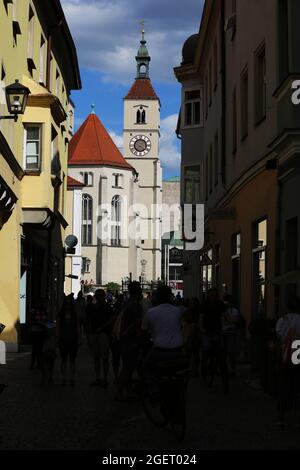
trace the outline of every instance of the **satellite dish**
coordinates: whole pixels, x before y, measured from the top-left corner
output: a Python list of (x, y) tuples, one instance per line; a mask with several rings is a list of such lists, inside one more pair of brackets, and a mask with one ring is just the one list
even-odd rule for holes
[(76, 236), (74, 235), (70, 235), (66, 237), (65, 241), (65, 245), (69, 248), (75, 248), (77, 246), (78, 242), (78, 240)]

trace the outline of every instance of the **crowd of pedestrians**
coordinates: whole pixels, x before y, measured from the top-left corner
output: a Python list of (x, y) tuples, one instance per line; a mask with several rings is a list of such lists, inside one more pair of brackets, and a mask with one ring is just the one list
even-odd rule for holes
[[(42, 381), (47, 380), (51, 383), (53, 367), (56, 356), (56, 347), (59, 351), (61, 370), (61, 386), (76, 385), (76, 360), (79, 348), (83, 341), (87, 344), (94, 367), (95, 376), (90, 386), (107, 388), (113, 380), (115, 391), (115, 399), (123, 402), (135, 398), (133, 383), (133, 378), (138, 379), (144, 374), (153, 374), (158, 363), (163, 359), (180, 360), (183, 356), (188, 362), (191, 377), (201, 376), (205, 384), (209, 375), (212, 355), (216, 350), (221, 359), (219, 364), (220, 372), (234, 378), (237, 373), (237, 361), (241, 358), (245, 359), (245, 347), (247, 332), (246, 321), (231, 295), (226, 295), (221, 299), (216, 289), (210, 289), (202, 303), (196, 298), (190, 300), (182, 299), (180, 294), (174, 295), (168, 286), (160, 286), (156, 292), (144, 295), (139, 282), (131, 282), (126, 293), (113, 295), (99, 288), (93, 295), (84, 296), (80, 291), (75, 300), (73, 294), (65, 297), (62, 307), (54, 323), (47, 320), (42, 300), (33, 314), (31, 328), (32, 345), (31, 368), (39, 367), (42, 371)], [(283, 423), (285, 413), (291, 403), (296, 406), (300, 387), (300, 378), (299, 367), (293, 367), (290, 360), (291, 339), (300, 339), (300, 300), (292, 296), (288, 301), (286, 314), (278, 320), (274, 328), (273, 345), (278, 351), (278, 402), (279, 424)], [(256, 328), (250, 324), (250, 331)]]

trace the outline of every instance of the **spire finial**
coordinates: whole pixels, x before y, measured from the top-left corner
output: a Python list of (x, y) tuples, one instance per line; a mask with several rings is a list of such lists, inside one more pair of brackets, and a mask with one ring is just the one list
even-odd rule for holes
[(95, 104), (93, 104), (95, 103), (91, 104), (91, 114), (95, 114)]
[(145, 31), (144, 27), (145, 25), (145, 21), (143, 20), (140, 21), (141, 29), (142, 41), (146, 40), (145, 39), (144, 37)]
[(145, 28), (144, 30), (145, 21), (143, 20), (139, 22), (141, 26), (141, 36), (140, 45), (136, 56), (137, 66), (137, 74), (136, 78), (149, 78), (149, 65), (151, 58), (150, 58), (147, 46), (147, 42), (145, 39)]

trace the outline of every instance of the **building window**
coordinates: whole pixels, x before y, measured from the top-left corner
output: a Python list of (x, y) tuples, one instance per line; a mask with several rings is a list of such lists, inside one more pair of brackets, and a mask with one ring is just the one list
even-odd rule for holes
[(209, 191), (210, 195), (212, 193), (213, 185), (213, 146), (211, 145), (210, 144), (209, 162)]
[(92, 243), (92, 233), (93, 211), (93, 200), (91, 196), (87, 194), (83, 194), (82, 199), (82, 244), (85, 245), (91, 245)]
[(120, 196), (117, 195), (113, 197), (112, 202), (111, 228), (111, 245), (114, 246), (120, 246), (121, 244), (121, 200)]
[(47, 44), (45, 38), (41, 34), (40, 51), (39, 70), (39, 82), (43, 84), (45, 84), (46, 68), (46, 60), (47, 48)]
[(253, 250), (252, 248), (253, 264), (253, 311), (254, 315), (261, 314), (265, 313), (265, 306), (266, 284), (266, 261), (267, 239), (267, 219), (257, 222), (253, 226)]
[(136, 118), (136, 123), (139, 124), (146, 124), (146, 113), (145, 109), (142, 108), (144, 107), (140, 107), (137, 111)]
[(60, 95), (61, 87), (60, 89), (61, 81), (61, 77), (59, 72), (57, 69), (56, 73), (55, 90), (55, 92), (56, 96), (60, 96)]
[(54, 63), (53, 56), (51, 53), (50, 58), (50, 62), (49, 67), (47, 73), (48, 73), (47, 80), (47, 88), (50, 90), (48, 91), (52, 91), (53, 87), (54, 68)]
[(200, 90), (198, 89), (198, 90), (185, 91), (185, 126), (199, 126), (201, 123), (201, 105)]
[(234, 297), (234, 301), (236, 305), (240, 305), (241, 283), (241, 234), (237, 233), (232, 236), (232, 246), (231, 250), (232, 268), (232, 294)]
[(91, 172), (82, 172), (80, 173), (81, 177), (81, 180), (84, 185), (84, 186), (91, 187), (93, 186), (93, 173)]
[(255, 100), (256, 107), (255, 111), (256, 117), (256, 124), (259, 124), (266, 116), (267, 91), (266, 70), (266, 59), (265, 46), (263, 45), (256, 54), (255, 60), (256, 66), (256, 78), (255, 83), (256, 87)]
[(236, 87), (233, 92), (232, 99), (232, 153), (235, 154), (237, 150), (237, 102)]
[(218, 133), (215, 134), (214, 149), (214, 178), (215, 186), (219, 185), (218, 184), (219, 172), (219, 142)]
[(205, 115), (207, 119), (208, 113), (208, 78), (206, 74), (205, 81)]
[(52, 174), (59, 176), (61, 171), (60, 153), (59, 150), (59, 138), (57, 133), (54, 127), (52, 125), (51, 128), (51, 170)]
[(209, 106), (213, 105), (212, 104), (212, 62), (210, 59), (209, 66)]
[(113, 175), (114, 177), (114, 186), (112, 187), (117, 188), (121, 188), (122, 186), (123, 175), (119, 174), (115, 174)]
[(247, 136), (248, 134), (248, 69), (247, 69), (242, 73), (241, 78), (241, 137), (243, 141)]
[(184, 191), (185, 199), (184, 199), (186, 204), (194, 204), (200, 202), (200, 166), (191, 166), (185, 167), (184, 180)]
[(215, 246), (214, 255), (214, 287), (218, 289), (218, 291), (220, 291), (221, 285), (220, 264), (220, 244), (218, 244)]
[(90, 273), (91, 260), (89, 258), (85, 257), (83, 257), (82, 260), (82, 274), (89, 273)]
[(213, 250), (209, 250), (208, 252), (203, 255), (202, 256), (200, 260), (202, 271), (202, 288), (204, 293), (206, 293), (212, 288), (213, 276)]
[(33, 57), (34, 59), (34, 30), (35, 16), (33, 10), (31, 6), (29, 6), (28, 30), (27, 49), (27, 56), (28, 68), (31, 75), (32, 75), (34, 69), (36, 68), (34, 62)]
[(217, 88), (218, 78), (218, 47), (217, 38), (214, 43), (214, 90), (218, 89)]
[(25, 128), (25, 170), (34, 170), (32, 171), (40, 170), (41, 164), (41, 125), (26, 125)]
[(13, 0), (12, 7), (12, 14), (13, 24), (12, 22), (13, 27), (14, 45), (14, 47), (17, 43), (17, 36), (21, 34), (21, 31), (19, 21), (19, 10), (18, 12), (19, 4), (19, 0)]

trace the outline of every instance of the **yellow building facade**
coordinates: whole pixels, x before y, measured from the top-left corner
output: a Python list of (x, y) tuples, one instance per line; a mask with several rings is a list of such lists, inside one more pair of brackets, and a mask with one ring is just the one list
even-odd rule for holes
[(16, 349), (26, 331), (32, 310), (42, 304), (47, 310), (48, 318), (54, 318), (62, 302), (64, 278), (64, 241), (67, 224), (65, 213), (67, 182), (67, 158), (70, 127), (73, 116), (70, 95), (71, 90), (81, 88), (80, 75), (75, 47), (59, 0), (0, 0), (0, 117), (7, 116), (8, 112), (5, 99), (5, 87), (17, 80), (31, 91), (24, 115), (20, 116), (18, 122), (0, 119), (0, 320), (6, 327), (0, 338), (7, 343), (7, 349)]

